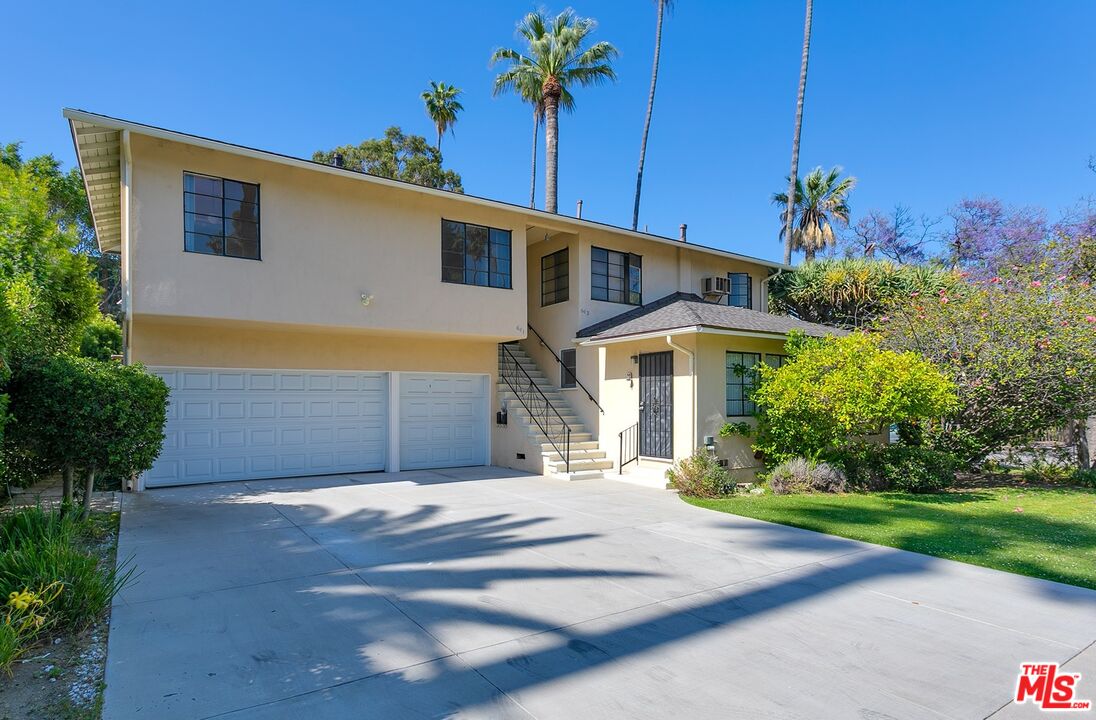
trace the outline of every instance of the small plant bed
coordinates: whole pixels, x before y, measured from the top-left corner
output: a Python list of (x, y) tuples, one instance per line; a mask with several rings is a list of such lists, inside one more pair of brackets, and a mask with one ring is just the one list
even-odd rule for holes
[(57, 511), (34, 507), (0, 511), (0, 601), (4, 602), (0, 622), (0, 716), (4, 720), (17, 720), (48, 717), (70, 720), (98, 720), (101, 710), (110, 603), (117, 591), (127, 583), (132, 573), (124, 567), (116, 570), (118, 512), (94, 512), (83, 522), (70, 513), (63, 518)]
[(759, 495), (747, 494), (715, 499), (682, 496), (686, 502), (705, 508), (979, 565), (1000, 570), (1096, 589), (1096, 489), (1065, 486), (1049, 487), (1011, 486), (960, 487), (942, 492), (917, 494), (896, 492), (832, 494)]

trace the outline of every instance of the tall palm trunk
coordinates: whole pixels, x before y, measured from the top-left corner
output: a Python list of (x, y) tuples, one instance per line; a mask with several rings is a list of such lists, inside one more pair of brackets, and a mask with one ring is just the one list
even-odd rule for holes
[(534, 128), (532, 146), (531, 171), (531, 180), (529, 208), (536, 209), (535, 200), (537, 157), (538, 142), (540, 119), (540, 112), (538, 108), (534, 107)]
[(654, 103), (660, 57), (661, 37), (666, 0), (657, 0), (657, 16), (655, 45), (650, 90), (642, 137), (633, 214), (632, 231), (637, 230), (638, 222), (645, 155)]
[(437, 141), (436, 148), (440, 156), (441, 151), (442, 131), (440, 125), (437, 129)]
[[(785, 220), (785, 234), (784, 263), (791, 264), (795, 199), (795, 187), (798, 174), (798, 167), (801, 131), (805, 90), (807, 78), (812, 18), (813, 0), (806, 0), (806, 13), (800, 77), (798, 90), (790, 175)], [(807, 259), (813, 259), (813, 252)]]
[(543, 92), (546, 134), (546, 150), (545, 211), (553, 213), (557, 213), (558, 135), (558, 117), (559, 101), (562, 90), (560, 83), (553, 77), (544, 82)]

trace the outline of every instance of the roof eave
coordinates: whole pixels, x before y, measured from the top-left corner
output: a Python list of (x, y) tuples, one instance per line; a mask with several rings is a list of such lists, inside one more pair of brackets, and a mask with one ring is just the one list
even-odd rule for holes
[(683, 334), (709, 334), (759, 338), (764, 339), (787, 340), (787, 333), (774, 331), (773, 332), (742, 330), (701, 325), (691, 325), (673, 328), (605, 337), (575, 338), (571, 342), (584, 346), (597, 346), (650, 339)]

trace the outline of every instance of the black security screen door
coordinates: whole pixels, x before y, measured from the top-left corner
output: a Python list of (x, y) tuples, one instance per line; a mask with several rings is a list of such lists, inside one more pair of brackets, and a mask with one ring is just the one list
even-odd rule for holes
[(673, 411), (673, 362), (672, 351), (643, 354), (639, 355), (640, 397), (639, 445), (641, 456), (672, 459), (673, 437), (672, 433)]

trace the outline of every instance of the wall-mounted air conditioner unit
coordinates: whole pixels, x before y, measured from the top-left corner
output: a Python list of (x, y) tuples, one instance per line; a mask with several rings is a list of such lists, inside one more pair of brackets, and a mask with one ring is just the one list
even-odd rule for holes
[(725, 276), (716, 276), (712, 277), (705, 277), (702, 281), (702, 291), (704, 296), (713, 295), (724, 296), (730, 293), (730, 279)]

